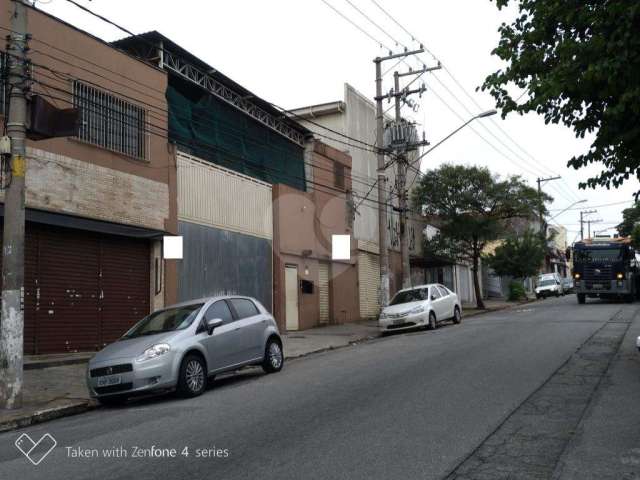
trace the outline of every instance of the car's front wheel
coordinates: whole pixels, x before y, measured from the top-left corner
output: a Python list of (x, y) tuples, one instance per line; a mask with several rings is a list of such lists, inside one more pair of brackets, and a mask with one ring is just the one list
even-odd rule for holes
[(455, 306), (454, 310), (453, 323), (456, 324), (460, 324), (462, 320), (460, 309), (458, 306)]
[(197, 396), (203, 393), (206, 388), (207, 382), (207, 376), (205, 363), (200, 355), (190, 354), (183, 359), (180, 369), (177, 391), (180, 395), (187, 398)]
[(280, 342), (276, 338), (271, 338), (267, 341), (262, 367), (266, 373), (274, 373), (279, 371), (282, 369), (284, 361), (284, 356)]
[(429, 329), (431, 330), (435, 330), (437, 327), (437, 321), (434, 312), (430, 312), (429, 315)]

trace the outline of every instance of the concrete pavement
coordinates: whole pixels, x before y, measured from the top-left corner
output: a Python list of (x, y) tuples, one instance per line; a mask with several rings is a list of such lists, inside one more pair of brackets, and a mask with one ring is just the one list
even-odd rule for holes
[[(85, 478), (89, 468), (96, 478), (155, 478), (160, 475), (184, 478), (428, 478), (444, 478), (467, 460), (574, 356), (621, 309), (637, 310), (638, 306), (594, 303), (578, 308), (573, 297), (541, 302), (478, 317), (459, 326), (446, 326), (435, 331), (397, 335), (293, 360), (277, 375), (265, 375), (250, 371), (217, 380), (205, 395), (188, 401), (164, 397), (136, 401), (123, 408), (99, 410), (0, 435), (0, 478), (42, 478), (39, 469), (46, 464), (47, 478)], [(37, 439), (49, 432), (59, 443), (39, 468), (32, 467), (12, 444), (22, 431)], [(588, 426), (589, 415), (575, 415), (576, 431), (583, 427), (586, 437), (574, 446), (573, 437), (554, 446), (554, 454), (575, 472), (591, 467), (580, 462), (580, 446), (597, 430)], [(620, 452), (632, 475), (637, 435), (630, 428)], [(549, 478), (527, 476), (527, 457), (523, 456), (520, 470), (509, 478)], [(177, 457), (159, 456), (155, 456), (152, 446), (177, 450)], [(115, 447), (125, 447), (128, 457), (104, 456)], [(606, 347), (596, 342), (586, 358)], [(138, 448), (146, 449), (149, 455), (131, 457)], [(592, 401), (584, 411), (599, 411)], [(549, 440), (539, 431), (541, 445)], [(77, 456), (85, 448), (92, 456)], [(635, 317), (629, 331), (637, 327)], [(580, 379), (580, 368), (572, 373)], [(480, 476), (469, 478), (501, 478)]]

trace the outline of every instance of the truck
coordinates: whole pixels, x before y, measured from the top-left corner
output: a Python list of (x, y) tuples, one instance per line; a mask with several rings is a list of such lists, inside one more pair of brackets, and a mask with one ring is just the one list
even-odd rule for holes
[(579, 304), (584, 304), (587, 298), (600, 298), (610, 300), (619, 299), (631, 302), (635, 299), (640, 291), (638, 284), (640, 278), (635, 250), (631, 245), (630, 237), (622, 237), (620, 238), (599, 238), (580, 241), (575, 243), (573, 247), (573, 267), (572, 274), (574, 281), (574, 288)]

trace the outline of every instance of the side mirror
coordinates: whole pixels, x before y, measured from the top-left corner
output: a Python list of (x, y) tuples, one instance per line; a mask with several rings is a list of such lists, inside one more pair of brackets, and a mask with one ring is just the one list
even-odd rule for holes
[(213, 331), (216, 327), (218, 327), (223, 324), (223, 320), (219, 318), (213, 318), (215, 319), (210, 319), (206, 321), (206, 326), (208, 334), (211, 335)]
[(437, 299), (436, 298), (435, 295), (431, 295), (430, 299), (433, 301)]

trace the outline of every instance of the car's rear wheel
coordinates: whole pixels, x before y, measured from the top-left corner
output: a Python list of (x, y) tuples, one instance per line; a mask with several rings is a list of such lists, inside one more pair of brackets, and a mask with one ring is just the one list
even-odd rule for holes
[(280, 342), (275, 338), (271, 338), (267, 341), (262, 367), (266, 373), (274, 373), (279, 371), (282, 369), (284, 361), (284, 356)]
[(125, 395), (111, 395), (113, 396), (103, 397), (97, 398), (97, 400), (101, 405), (108, 406), (120, 406), (126, 403), (129, 398)]
[(460, 324), (462, 320), (461, 314), (460, 310), (458, 306), (455, 306), (454, 310), (453, 323), (456, 324)]
[(189, 398), (197, 396), (203, 393), (206, 388), (207, 382), (207, 376), (205, 362), (199, 355), (189, 354), (183, 360), (180, 369), (177, 391), (181, 396)]
[(434, 312), (430, 312), (429, 315), (429, 329), (431, 330), (435, 330), (437, 327), (437, 321)]

